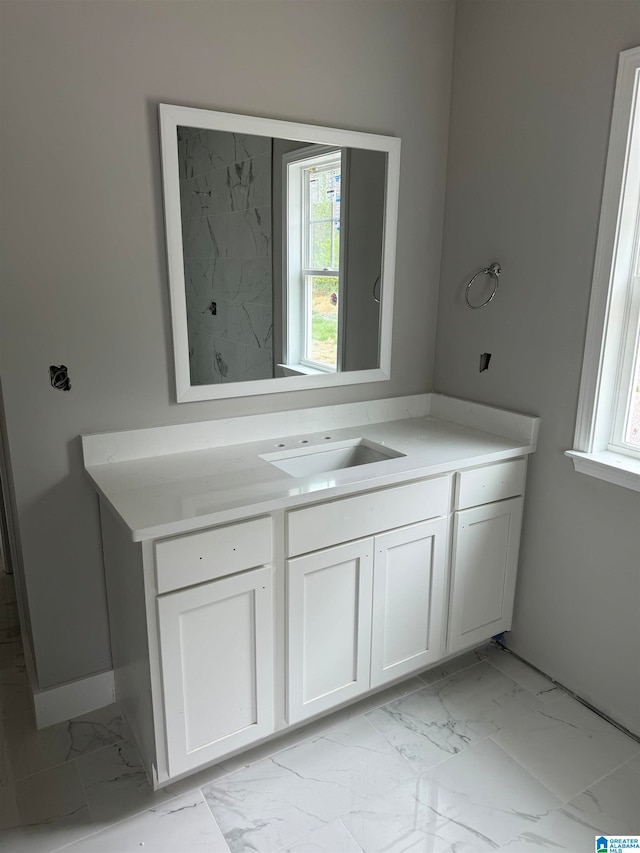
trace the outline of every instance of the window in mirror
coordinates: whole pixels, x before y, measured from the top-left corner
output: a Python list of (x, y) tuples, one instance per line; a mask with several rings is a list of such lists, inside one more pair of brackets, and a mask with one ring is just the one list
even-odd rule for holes
[(341, 296), (345, 286), (342, 271), (344, 264), (341, 235), (344, 231), (342, 188), (346, 183), (343, 179), (346, 168), (346, 153), (339, 149), (314, 146), (285, 155), (283, 173), (286, 183), (283, 231), (286, 242), (287, 270), (287, 330), (285, 360), (287, 368), (293, 373), (334, 372), (341, 369), (341, 350), (343, 325), (340, 318)]

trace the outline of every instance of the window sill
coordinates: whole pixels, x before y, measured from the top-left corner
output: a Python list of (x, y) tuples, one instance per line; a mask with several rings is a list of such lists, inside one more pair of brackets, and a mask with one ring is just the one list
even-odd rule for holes
[(576, 471), (636, 491), (640, 491), (640, 460), (632, 457), (610, 451), (604, 451), (589, 453), (573, 450), (568, 450), (564, 454), (572, 459)]
[(309, 375), (329, 375), (336, 371), (325, 371), (311, 367), (312, 366), (301, 364), (286, 364), (282, 363), (277, 365), (281, 369), (284, 376)]

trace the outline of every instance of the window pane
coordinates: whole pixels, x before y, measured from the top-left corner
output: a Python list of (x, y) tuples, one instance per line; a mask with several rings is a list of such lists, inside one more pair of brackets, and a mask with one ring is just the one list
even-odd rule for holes
[(308, 302), (306, 359), (337, 369), (338, 315), (338, 292), (339, 282), (337, 277), (306, 276)]
[(309, 170), (309, 199), (310, 205), (309, 216), (311, 220), (333, 218), (339, 218), (340, 208), (340, 184), (341, 180), (340, 167)]
[(341, 190), (341, 170), (340, 161), (334, 163), (311, 167), (305, 171), (305, 179), (307, 183), (305, 224), (307, 248), (306, 268), (320, 270), (339, 270), (339, 241)]
[(631, 390), (631, 403), (625, 438), (627, 443), (640, 448), (640, 335), (636, 348), (636, 361)]
[(319, 222), (310, 224), (309, 232), (310, 240), (309, 250), (310, 254), (308, 268), (318, 270), (333, 269), (332, 264), (332, 223), (330, 222)]

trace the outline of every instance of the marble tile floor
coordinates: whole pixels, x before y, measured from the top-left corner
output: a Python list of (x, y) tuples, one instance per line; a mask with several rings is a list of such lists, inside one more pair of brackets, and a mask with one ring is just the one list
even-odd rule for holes
[(128, 731), (115, 706), (39, 731), (35, 730), (28, 694), (11, 588), (6, 576), (0, 576), (0, 849), (5, 853), (45, 853), (60, 850), (88, 853), (244, 851), (359, 853), (421, 851), (425, 853), (480, 853), (484, 851), (593, 851), (596, 834), (640, 834), (640, 745), (513, 656), (493, 645), (464, 655), (299, 730), (154, 793), (146, 779)]

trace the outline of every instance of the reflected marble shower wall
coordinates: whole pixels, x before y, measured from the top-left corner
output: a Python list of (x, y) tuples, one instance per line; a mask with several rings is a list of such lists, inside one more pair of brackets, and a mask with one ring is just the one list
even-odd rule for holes
[(192, 384), (197, 385), (269, 378), (273, 377), (272, 238), (271, 204), (272, 170), (272, 142), (270, 138), (181, 127), (178, 131), (178, 145), (184, 261), (191, 378)]

